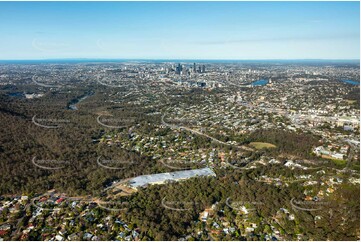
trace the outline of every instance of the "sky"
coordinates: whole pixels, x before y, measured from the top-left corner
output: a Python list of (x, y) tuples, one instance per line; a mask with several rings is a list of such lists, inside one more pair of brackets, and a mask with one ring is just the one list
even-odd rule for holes
[(354, 2), (0, 2), (0, 59), (5, 60), (80, 58), (150, 59), (227, 59), (246, 60), (269, 59), (360, 59), (360, 2)]

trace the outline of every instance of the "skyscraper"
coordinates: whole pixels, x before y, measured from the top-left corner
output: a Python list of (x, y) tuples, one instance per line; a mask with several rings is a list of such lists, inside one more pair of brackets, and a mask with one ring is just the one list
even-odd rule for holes
[(193, 72), (196, 73), (196, 63), (193, 63)]
[(205, 65), (202, 65), (202, 73), (205, 73)]
[(180, 74), (182, 70), (182, 67), (180, 63), (179, 63), (176, 68), (176, 74)]

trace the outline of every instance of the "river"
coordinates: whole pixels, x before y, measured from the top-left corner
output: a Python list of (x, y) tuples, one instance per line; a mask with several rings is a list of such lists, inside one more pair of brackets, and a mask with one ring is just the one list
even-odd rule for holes
[(93, 92), (88, 92), (88, 93), (76, 99), (72, 100), (69, 104), (67, 108), (70, 110), (78, 110), (77, 106), (76, 105), (81, 102), (85, 100), (87, 98), (93, 95), (95, 93)]

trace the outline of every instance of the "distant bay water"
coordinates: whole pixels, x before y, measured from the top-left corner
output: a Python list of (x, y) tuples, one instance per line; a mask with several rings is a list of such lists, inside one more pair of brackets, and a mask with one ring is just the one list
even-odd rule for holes
[(175, 63), (217, 63), (240, 64), (296, 64), (315, 65), (326, 64), (328, 65), (359, 64), (359, 60), (338, 60), (316, 59), (276, 59), (244, 60), (230, 59), (232, 60), (222, 59), (123, 59), (91, 58), (73, 58), (68, 59), (49, 59), (9, 60), (0, 60), (0, 64), (62, 64), (85, 63), (114, 63), (131, 62), (138, 63), (136, 62), (145, 63), (166, 63), (170, 62)]
[(352, 80), (341, 80), (342, 82), (353, 85), (360, 85), (360, 83)]

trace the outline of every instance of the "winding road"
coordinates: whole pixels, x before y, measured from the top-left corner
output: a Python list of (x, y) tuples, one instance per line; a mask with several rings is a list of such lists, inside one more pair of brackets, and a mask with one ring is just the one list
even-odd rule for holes
[(213, 137), (196, 130), (194, 130), (184, 126), (181, 126), (169, 124), (164, 121), (164, 116), (165, 118), (166, 113), (164, 113), (161, 119), (163, 125), (164, 125), (173, 129), (183, 129), (201, 136), (203, 136), (210, 139), (215, 142), (218, 143), (229, 146), (234, 146), (234, 147), (249, 151), (253, 151), (255, 150), (251, 148), (243, 145), (242, 146), (238, 146), (227, 143), (223, 141), (217, 139)]

